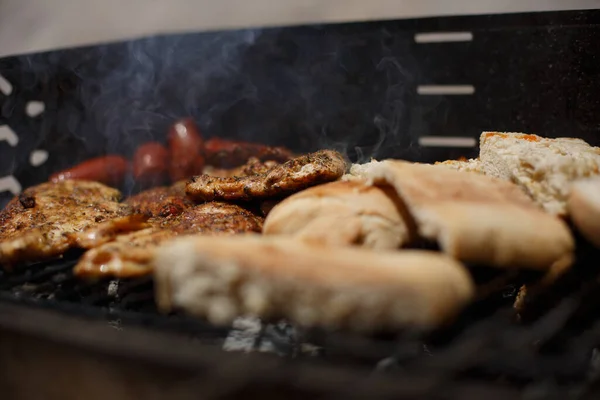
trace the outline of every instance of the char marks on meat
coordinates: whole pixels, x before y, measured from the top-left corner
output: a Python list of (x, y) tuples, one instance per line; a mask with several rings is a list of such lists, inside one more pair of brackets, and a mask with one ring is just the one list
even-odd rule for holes
[(121, 193), (117, 190), (96, 182), (77, 180), (66, 180), (54, 183), (48, 182), (27, 189), (20, 195), (11, 200), (4, 210), (0, 211), (0, 265), (10, 265), (22, 262), (39, 261), (60, 255), (76, 244), (71, 234), (83, 231), (106, 221), (130, 215), (130, 207), (119, 202)]
[(155, 217), (148, 220), (149, 228), (119, 236), (113, 241), (94, 248), (85, 253), (76, 266), (74, 271), (77, 276), (92, 278), (114, 277), (121, 278), (137, 277), (147, 275), (152, 272), (152, 262), (155, 249), (164, 242), (178, 236), (190, 234), (219, 235), (232, 235), (250, 232), (261, 232), (264, 219), (242, 207), (236, 205), (218, 202), (210, 202), (188, 208), (178, 215), (172, 215), (165, 218)]
[(206, 175), (223, 178), (239, 176), (237, 177), (247, 176), (265, 173), (267, 172), (279, 164), (279, 162), (270, 160), (264, 162), (252, 156), (244, 165), (229, 169), (216, 168), (211, 166), (204, 167), (203, 174)]
[(204, 174), (193, 178), (188, 182), (186, 189), (187, 194), (196, 200), (210, 201), (215, 200), (246, 200), (263, 199), (288, 195), (312, 186), (336, 180), (345, 173), (347, 166), (346, 162), (340, 153), (330, 150), (322, 150), (317, 152), (297, 157), (283, 163), (247, 176), (217, 177)]
[(146, 190), (126, 199), (125, 203), (131, 206), (134, 212), (152, 217), (164, 217), (181, 214), (184, 210), (190, 207), (194, 204), (190, 198), (185, 194), (185, 180), (168, 187), (158, 187)]
[(114, 219), (100, 223), (82, 232), (78, 232), (71, 235), (78, 247), (88, 249), (99, 246), (113, 240), (118, 236), (150, 227), (149, 218), (156, 217), (166, 217), (179, 215), (186, 209), (195, 204), (185, 195), (185, 181), (180, 181), (169, 187), (159, 187), (146, 190), (126, 199), (123, 203), (131, 208), (132, 215)]

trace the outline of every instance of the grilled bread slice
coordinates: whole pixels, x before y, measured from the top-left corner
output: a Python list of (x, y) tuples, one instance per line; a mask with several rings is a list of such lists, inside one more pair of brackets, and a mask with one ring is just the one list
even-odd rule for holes
[(600, 148), (591, 146), (583, 140), (572, 138), (561, 138), (551, 139), (529, 134), (515, 133), (483, 132), (480, 138), (480, 157), (483, 170), (488, 175), (516, 183), (543, 208), (550, 213), (562, 216), (566, 215), (566, 205), (571, 185), (574, 180), (600, 174)]
[(288, 197), (272, 209), (265, 221), (263, 233), (269, 235), (284, 235), (327, 245), (358, 245), (376, 249), (391, 249), (399, 247), (410, 239), (409, 222), (406, 216), (406, 212), (394, 189), (390, 187), (374, 187), (359, 181), (338, 181), (307, 189)]
[(541, 270), (567, 268), (572, 262), (574, 241), (565, 222), (544, 212), (514, 184), (479, 174), (469, 174), (433, 165), (417, 164), (396, 160), (385, 160), (351, 167), (351, 173), (364, 178), (377, 185), (390, 185), (394, 187), (416, 224), (420, 237), (438, 242), (444, 252), (464, 262), (508, 268), (525, 268)]
[(468, 159), (466, 160), (449, 160), (441, 162), (436, 162), (434, 165), (447, 167), (458, 171), (471, 172), (483, 174), (485, 173), (482, 167), (480, 159)]
[(284, 318), (304, 326), (315, 326), (364, 332), (395, 329), (406, 325), (429, 328), (447, 321), (473, 298), (474, 286), (469, 274), (461, 264), (439, 253), (423, 251), (378, 251), (353, 247), (327, 247), (279, 236), (244, 235), (226, 238), (196, 236), (176, 239), (160, 248), (155, 259), (154, 272), (157, 303), (162, 310), (181, 309), (217, 324), (229, 324), (238, 316), (244, 315), (270, 319)]
[(569, 214), (573, 223), (585, 238), (596, 246), (600, 248), (600, 177), (596, 177), (578, 181), (573, 184), (568, 203), (568, 208)]

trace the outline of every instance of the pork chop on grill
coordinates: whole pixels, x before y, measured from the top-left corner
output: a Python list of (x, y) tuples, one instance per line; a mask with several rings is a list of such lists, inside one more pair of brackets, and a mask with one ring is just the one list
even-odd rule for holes
[(217, 177), (204, 174), (193, 178), (187, 183), (186, 193), (196, 200), (210, 201), (215, 200), (255, 200), (288, 195), (315, 185), (336, 180), (345, 173), (347, 166), (345, 159), (340, 153), (330, 150), (323, 150), (294, 158), (267, 170), (249, 176)]
[(172, 215), (165, 218), (155, 217), (148, 220), (149, 228), (119, 236), (113, 241), (94, 248), (86, 252), (75, 267), (75, 275), (88, 278), (96, 278), (111, 277), (124, 278), (144, 276), (152, 272), (152, 263), (154, 252), (158, 245), (175, 237), (190, 234), (215, 235), (232, 235), (248, 232), (262, 232), (263, 218), (237, 205), (218, 202), (210, 202), (188, 208), (178, 215)]
[(185, 181), (180, 181), (171, 186), (158, 187), (146, 190), (139, 193), (126, 199), (124, 203), (130, 205), (135, 213), (146, 215), (150, 217), (166, 217), (170, 215), (176, 215), (180, 214), (186, 209), (194, 205), (194, 202), (185, 194)]
[(252, 156), (244, 165), (230, 169), (216, 168), (212, 166), (206, 166), (203, 171), (203, 174), (215, 177), (219, 177), (223, 178), (248, 176), (266, 173), (281, 163), (271, 160), (264, 161), (264, 162)]
[(77, 180), (66, 180), (54, 183), (48, 182), (27, 189), (20, 195), (11, 200), (4, 210), (0, 212), (0, 265), (10, 265), (21, 262), (38, 261), (58, 256), (76, 244), (71, 234), (83, 231), (100, 223), (120, 217), (126, 217), (131, 214), (130, 206), (118, 202), (122, 194), (117, 190), (96, 182)]
[(167, 217), (173, 215), (178, 215), (195, 204), (185, 195), (185, 180), (171, 186), (159, 187), (146, 190), (126, 199), (124, 203), (131, 208), (131, 215), (102, 222), (83, 231), (70, 235), (79, 248), (90, 249), (111, 241), (117, 236), (151, 227), (147, 220), (152, 217)]

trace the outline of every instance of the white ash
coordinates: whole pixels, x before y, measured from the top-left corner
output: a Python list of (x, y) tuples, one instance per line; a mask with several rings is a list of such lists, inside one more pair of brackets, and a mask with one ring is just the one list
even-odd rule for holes
[(108, 322), (108, 325), (113, 328), (120, 331), (124, 328), (122, 328), (122, 323), (120, 319), (116, 319)]
[(303, 355), (315, 355), (319, 352), (316, 346), (306, 343), (300, 343), (300, 335), (297, 329), (290, 324), (284, 321), (276, 323), (263, 323), (259, 318), (253, 317), (238, 317), (233, 321), (232, 328), (224, 342), (223, 347), (224, 351), (260, 352), (273, 353), (283, 356), (296, 356), (299, 352)]
[(107, 295), (110, 297), (117, 297), (118, 293), (119, 283), (119, 281), (115, 280), (113, 280), (109, 282), (107, 290)]

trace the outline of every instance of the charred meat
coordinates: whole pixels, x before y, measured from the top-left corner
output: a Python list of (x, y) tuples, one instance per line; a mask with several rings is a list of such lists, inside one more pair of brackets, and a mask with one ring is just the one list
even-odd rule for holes
[(160, 187), (149, 189), (126, 199), (124, 203), (131, 208), (132, 214), (100, 223), (85, 230), (71, 235), (78, 247), (88, 249), (98, 246), (111, 241), (117, 236), (151, 227), (147, 219), (154, 217), (161, 218), (178, 215), (195, 204), (185, 195), (185, 180), (168, 187)]
[(76, 245), (71, 235), (106, 221), (130, 215), (130, 207), (119, 202), (121, 195), (119, 191), (99, 183), (81, 180), (64, 180), (64, 181), (44, 183), (27, 189), (20, 195), (12, 200), (0, 214), (0, 265), (10, 265), (20, 262), (37, 261), (55, 257)]
[(152, 262), (155, 249), (164, 242), (178, 236), (193, 234), (216, 235), (232, 235), (250, 232), (261, 232), (262, 228), (263, 218), (241, 207), (231, 204), (216, 202), (209, 202), (189, 208), (178, 215), (173, 215), (165, 218), (157, 217), (148, 220), (149, 227), (143, 230), (119, 236), (113, 241), (92, 249), (85, 253), (76, 266), (74, 271), (77, 276), (91, 278), (115, 277), (120, 278), (126, 278), (143, 276), (152, 272)]
[(245, 164), (234, 168), (217, 168), (210, 166), (204, 167), (203, 174), (222, 178), (248, 176), (265, 173), (269, 171), (276, 166), (279, 165), (279, 162), (270, 160), (264, 162), (252, 156)]
[(185, 182), (180, 182), (168, 187), (159, 187), (146, 190), (136, 195), (127, 198), (124, 203), (130, 205), (135, 213), (146, 215), (150, 217), (167, 217), (171, 215), (179, 215), (186, 209), (190, 207), (194, 204), (187, 196), (185, 192)]
[(188, 182), (186, 189), (187, 194), (194, 199), (203, 201), (220, 200), (255, 200), (284, 196), (312, 186), (336, 180), (345, 173), (347, 165), (342, 155), (336, 151), (328, 150), (323, 150), (317, 152), (297, 157), (258, 173), (247, 176), (221, 177), (216, 177), (204, 174), (193, 178)]

